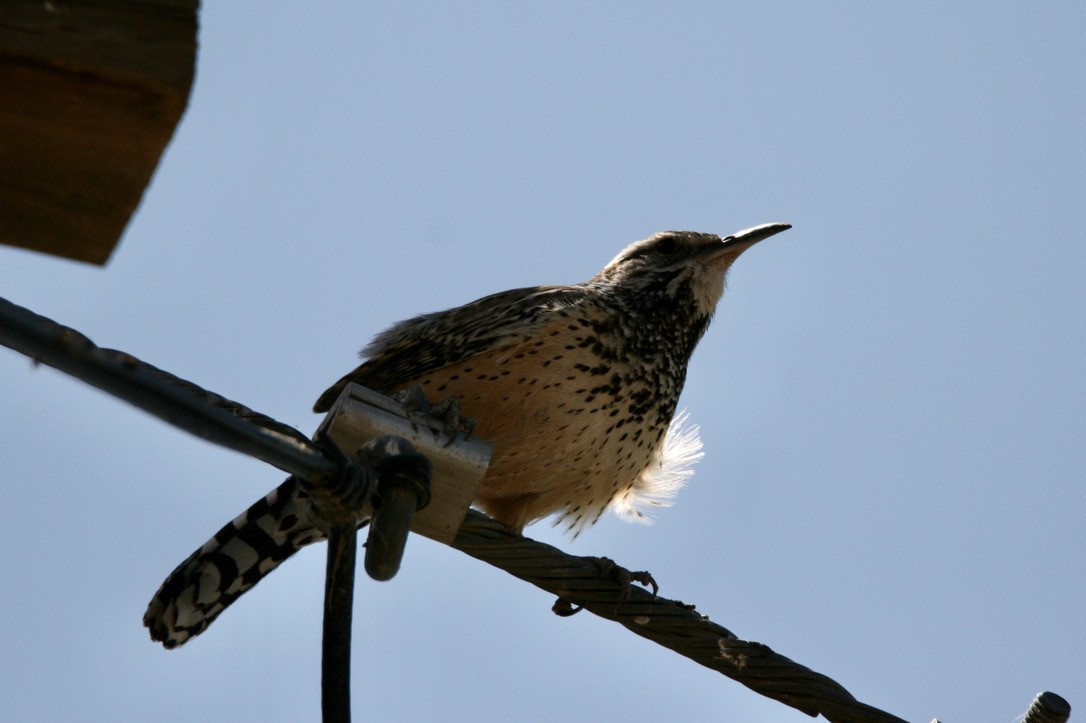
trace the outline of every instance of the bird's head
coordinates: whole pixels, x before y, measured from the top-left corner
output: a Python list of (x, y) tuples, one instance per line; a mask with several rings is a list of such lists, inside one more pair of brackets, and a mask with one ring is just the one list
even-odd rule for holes
[(642, 291), (666, 298), (673, 298), (690, 291), (701, 315), (711, 316), (723, 291), (726, 272), (739, 255), (759, 241), (792, 227), (785, 223), (769, 223), (734, 233), (728, 236), (686, 231), (666, 231), (631, 244), (616, 256), (593, 280), (626, 291), (637, 293)]

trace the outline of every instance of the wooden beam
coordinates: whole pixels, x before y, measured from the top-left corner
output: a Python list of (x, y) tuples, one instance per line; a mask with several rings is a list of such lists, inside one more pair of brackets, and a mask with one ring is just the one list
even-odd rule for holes
[(0, 242), (97, 264), (105, 264), (140, 200), (186, 106), (194, 75), (198, 0), (79, 0), (6, 0), (0, 18)]

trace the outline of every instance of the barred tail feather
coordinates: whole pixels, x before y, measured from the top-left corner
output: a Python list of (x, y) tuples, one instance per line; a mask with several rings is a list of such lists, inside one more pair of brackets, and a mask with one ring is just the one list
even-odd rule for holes
[(313, 526), (307, 514), (308, 499), (294, 478), (288, 478), (285, 482), (221, 529), (218, 533), (177, 567), (167, 578), (151, 600), (143, 620), (153, 640), (160, 642), (167, 648), (177, 647), (206, 629), (222, 611), (300, 548), (323, 538), (323, 533)]

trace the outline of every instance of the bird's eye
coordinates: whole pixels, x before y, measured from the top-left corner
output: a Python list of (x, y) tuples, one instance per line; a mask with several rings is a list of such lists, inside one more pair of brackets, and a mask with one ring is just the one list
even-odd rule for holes
[(675, 253), (678, 249), (678, 241), (672, 236), (665, 236), (658, 240), (653, 250), (657, 253), (662, 255), (669, 256)]

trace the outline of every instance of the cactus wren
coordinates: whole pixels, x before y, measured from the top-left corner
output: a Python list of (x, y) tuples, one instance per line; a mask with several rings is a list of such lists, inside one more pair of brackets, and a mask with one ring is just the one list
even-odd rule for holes
[[(516, 530), (555, 512), (571, 532), (595, 522), (609, 505), (625, 518), (641, 519), (645, 507), (665, 505), (688, 472), (674, 468), (674, 444), (665, 443), (684, 382), (689, 359), (710, 321), (724, 288), (725, 274), (738, 255), (755, 243), (791, 227), (773, 222), (724, 237), (696, 232), (664, 232), (630, 245), (589, 281), (574, 285), (521, 288), (488, 296), (461, 307), (408, 319), (380, 334), (362, 351), (363, 363), (320, 396), (313, 411), (326, 412), (347, 383), (355, 382), (387, 395), (417, 385), (430, 397), (458, 399), (462, 412), (478, 419), (475, 434), (494, 443), (494, 453), (474, 504)], [(143, 619), (153, 638), (171, 649), (203, 631), (229, 604), (302, 546), (323, 538), (306, 515), (307, 500), (294, 479), (289, 479), (217, 533), (169, 576), (152, 600)]]

